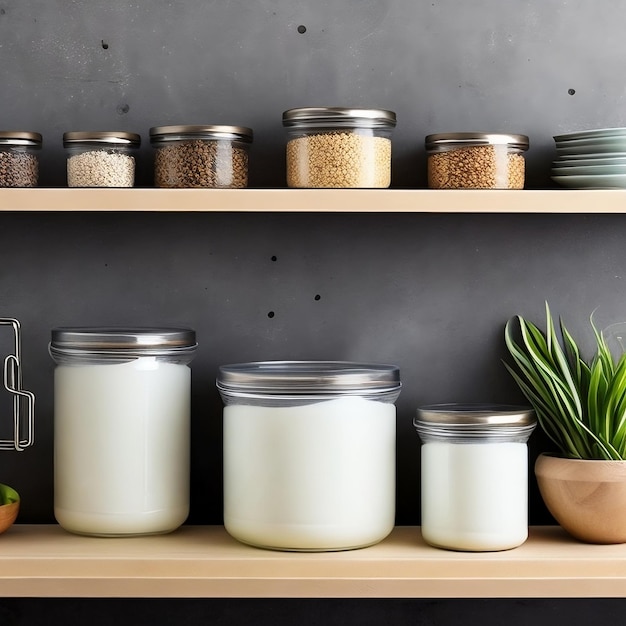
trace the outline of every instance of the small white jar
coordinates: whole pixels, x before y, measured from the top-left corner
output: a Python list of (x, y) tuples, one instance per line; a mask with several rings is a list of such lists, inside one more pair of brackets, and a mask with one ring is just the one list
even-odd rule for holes
[(461, 551), (493, 551), (510, 549), (521, 545), (528, 538), (528, 458), (527, 441), (536, 424), (533, 411), (525, 407), (502, 405), (475, 405), (444, 404), (426, 406), (419, 409), (414, 424), (423, 443), (421, 450), (421, 529), (424, 540), (432, 546)]
[(196, 350), (195, 332), (188, 329), (158, 328), (123, 329), (109, 328), (58, 328), (53, 330), (49, 351), (56, 363), (54, 385), (54, 511), (57, 522), (66, 530), (83, 535), (118, 536), (167, 533), (179, 527), (187, 518), (189, 510), (190, 425), (190, 397), (191, 373), (188, 365)]
[(394, 403), (400, 392), (399, 370), (394, 366), (336, 362), (267, 362), (227, 365), (220, 368), (217, 384), (224, 402), (224, 521), (227, 532), (240, 541), (260, 547), (300, 551), (326, 551), (359, 548), (379, 542), (393, 529), (395, 517), (395, 451), (396, 415)]

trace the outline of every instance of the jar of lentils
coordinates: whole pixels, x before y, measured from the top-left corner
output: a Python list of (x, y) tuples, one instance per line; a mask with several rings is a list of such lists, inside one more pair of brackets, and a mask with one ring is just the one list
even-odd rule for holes
[(154, 170), (155, 187), (166, 188), (246, 188), (248, 183), (248, 170), (249, 148), (253, 140), (253, 131), (249, 128), (240, 126), (216, 125), (196, 126), (192, 125), (154, 127), (150, 129), (151, 143), (155, 149)]
[(291, 188), (388, 188), (391, 182), (391, 133), (396, 124), (396, 114), (391, 111), (376, 109), (360, 109), (335, 107), (289, 109), (283, 113), (283, 126), (287, 129), (288, 137), (286, 153), (287, 185)]
[(140, 145), (140, 136), (134, 133), (117, 131), (64, 132), (63, 142), (67, 152), (67, 183), (69, 187), (133, 187), (135, 175), (135, 158), (132, 154)]
[(434, 189), (523, 189), (525, 182), (525, 162), (524, 153), (529, 147), (528, 136), (516, 134), (501, 134), (464, 132), (427, 135), (425, 142), (428, 158), (428, 187)]
[(22, 131), (0, 131), (0, 187), (36, 187), (38, 183), (39, 163), (37, 152), (41, 149), (42, 137), (39, 133)]

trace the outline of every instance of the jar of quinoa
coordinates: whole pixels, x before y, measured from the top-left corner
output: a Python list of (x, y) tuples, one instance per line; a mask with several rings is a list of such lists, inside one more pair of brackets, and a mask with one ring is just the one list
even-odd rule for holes
[(155, 186), (161, 188), (246, 188), (248, 183), (248, 169), (249, 147), (253, 140), (253, 131), (248, 127), (223, 125), (181, 125), (154, 127), (150, 129), (151, 143), (155, 149), (154, 168), (154, 178)]
[(42, 137), (40, 133), (23, 131), (0, 131), (0, 187), (34, 187), (38, 186), (39, 162), (37, 153), (42, 147)]
[(140, 136), (134, 133), (119, 131), (77, 131), (63, 133), (63, 143), (67, 153), (67, 181), (68, 187), (133, 187), (135, 176), (135, 158), (132, 154), (140, 145)]
[(391, 182), (391, 133), (396, 124), (395, 112), (378, 109), (362, 109), (335, 107), (289, 109), (283, 113), (283, 125), (288, 133), (286, 153), (287, 185), (291, 188), (388, 188)]
[(426, 137), (425, 142), (428, 158), (428, 187), (434, 189), (523, 189), (525, 182), (525, 161), (524, 152), (529, 148), (529, 138), (523, 134), (463, 133), (432, 134)]

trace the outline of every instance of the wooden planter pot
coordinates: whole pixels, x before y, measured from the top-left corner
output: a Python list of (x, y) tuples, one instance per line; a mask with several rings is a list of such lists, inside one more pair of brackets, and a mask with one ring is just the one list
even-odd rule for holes
[(540, 492), (547, 508), (560, 525), (575, 538), (588, 543), (609, 544), (626, 543), (626, 461), (583, 460), (563, 458), (541, 453), (535, 464), (535, 472)]

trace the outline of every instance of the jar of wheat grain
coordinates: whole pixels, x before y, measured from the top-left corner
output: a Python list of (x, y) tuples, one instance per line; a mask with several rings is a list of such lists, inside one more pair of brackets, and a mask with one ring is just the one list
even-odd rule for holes
[(396, 124), (396, 114), (391, 111), (376, 109), (360, 109), (336, 107), (290, 109), (283, 113), (283, 124), (288, 134), (286, 153), (287, 185), (292, 188), (385, 188), (391, 185), (391, 133)]
[(455, 133), (434, 134), (426, 136), (425, 145), (428, 156), (428, 187), (434, 189), (523, 189), (525, 182), (525, 161), (524, 152), (529, 148), (529, 139), (526, 135), (487, 133), (463, 132)]

